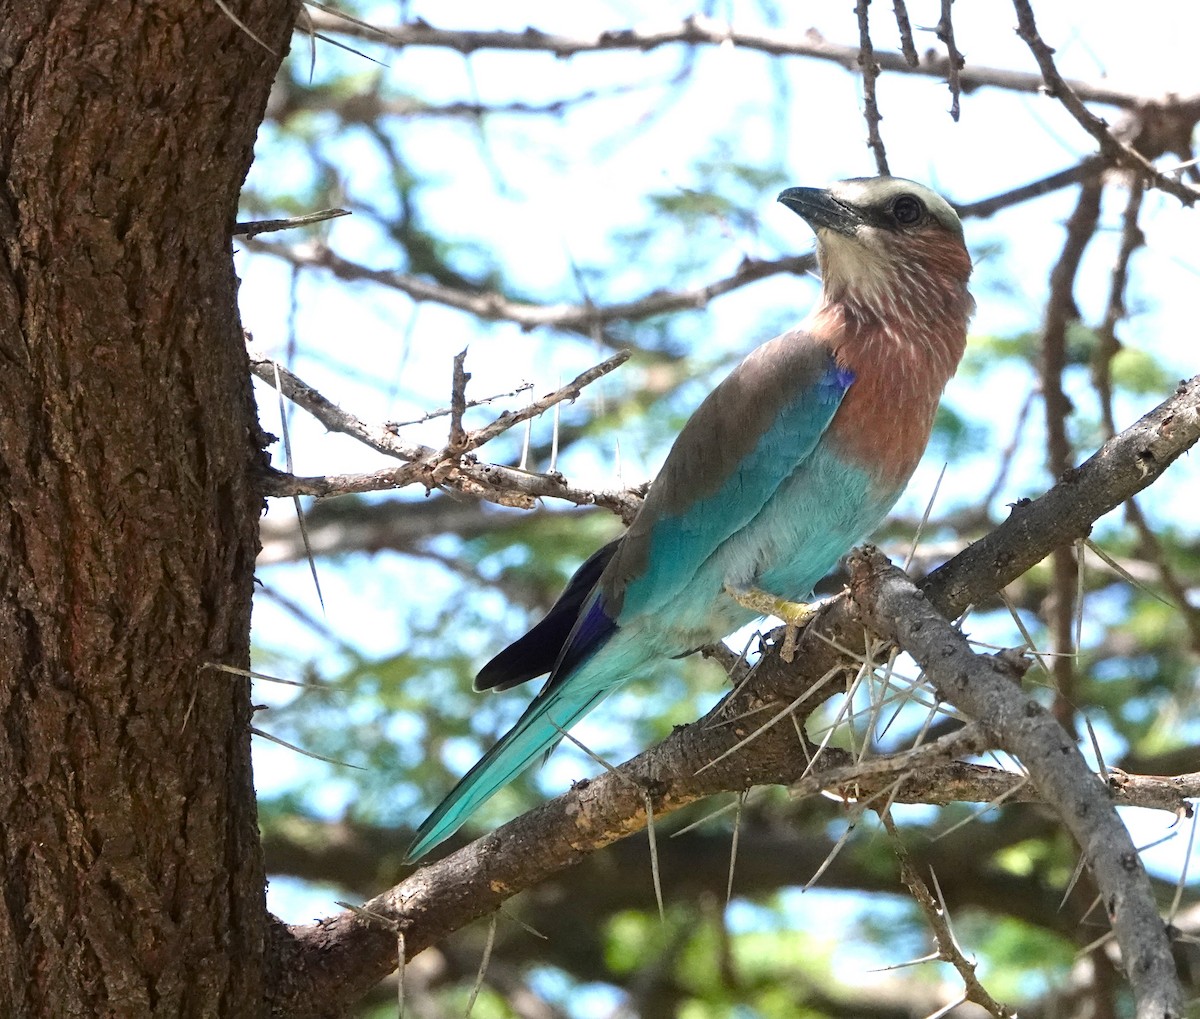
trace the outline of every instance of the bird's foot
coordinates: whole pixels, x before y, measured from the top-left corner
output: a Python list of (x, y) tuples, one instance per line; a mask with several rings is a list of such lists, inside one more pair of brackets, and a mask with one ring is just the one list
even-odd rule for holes
[(806, 603), (789, 601), (756, 588), (726, 585), (725, 590), (734, 600), (744, 607), (761, 614), (777, 617), (792, 627), (802, 628), (813, 618), (822, 606), (823, 602)]
[(820, 601), (812, 603), (794, 602), (778, 597), (756, 588), (726, 585), (725, 590), (736, 602), (754, 612), (779, 618), (786, 624), (785, 638), (780, 653), (784, 661), (790, 663), (793, 659), (799, 632), (812, 620), (825, 603)]

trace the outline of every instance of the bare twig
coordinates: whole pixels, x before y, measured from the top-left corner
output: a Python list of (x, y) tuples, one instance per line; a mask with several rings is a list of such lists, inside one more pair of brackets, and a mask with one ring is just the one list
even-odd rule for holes
[(965, 1000), (978, 1004), (997, 1019), (1016, 1019), (1016, 1013), (994, 999), (979, 981), (975, 972), (975, 964), (966, 958), (950, 925), (948, 914), (940, 895), (936, 899), (913, 865), (911, 858), (889, 812), (880, 811), (880, 819), (889, 836), (892, 849), (900, 864), (902, 880), (921, 910), (935, 938), (938, 959), (953, 965), (963, 983)]
[(1013, 0), (1018, 22), (1017, 35), (1026, 43), (1039, 66), (1049, 94), (1057, 99), (1083, 128), (1096, 139), (1104, 156), (1115, 164), (1133, 171), (1153, 186), (1178, 198), (1187, 206), (1193, 205), (1200, 197), (1200, 190), (1160, 171), (1137, 150), (1119, 140), (1111, 131), (1106, 121), (1092, 113), (1084, 104), (1085, 97), (1057, 71), (1053, 58), (1054, 50), (1040, 36), (1029, 0)]
[(864, 101), (864, 114), (868, 131), (868, 145), (874, 155), (878, 173), (885, 176), (890, 175), (885, 147), (879, 129), (879, 124), (882, 118), (878, 109), (876, 93), (876, 81), (881, 70), (875, 59), (869, 24), (869, 8), (871, 0), (856, 0), (855, 11), (858, 23), (860, 48), (857, 62), (861, 70)]
[(1099, 399), (1106, 435), (1116, 434), (1113, 401), (1112, 378), (1112, 361), (1122, 347), (1115, 333), (1117, 326), (1126, 314), (1125, 292), (1127, 287), (1130, 261), (1134, 252), (1145, 243), (1145, 239), (1138, 222), (1145, 190), (1142, 181), (1133, 181), (1122, 220), (1121, 244), (1111, 273), (1109, 290), (1104, 319), (1097, 331), (1097, 345), (1092, 361), (1092, 377)]
[[(1064, 375), (1067, 365), (1067, 331), (1070, 323), (1079, 317), (1074, 298), (1075, 282), (1084, 252), (1098, 225), (1104, 184), (1100, 177), (1089, 177), (1081, 185), (1076, 206), (1066, 225), (1067, 234), (1062, 253), (1051, 271), (1049, 296), (1043, 330), (1040, 374), (1046, 426), (1048, 468), (1053, 477), (1062, 477), (1072, 465), (1072, 449), (1067, 433), (1067, 423), (1073, 408), (1064, 388)], [(1075, 593), (1079, 567), (1071, 547), (1065, 545), (1054, 551), (1052, 558), (1053, 590), (1050, 625), (1054, 657), (1051, 671), (1056, 687), (1054, 716), (1070, 733), (1075, 734), (1073, 701), (1075, 676), (1073, 622), (1076, 604)]]
[(894, 15), (900, 37), (902, 54), (908, 67), (915, 68), (919, 66), (920, 60), (914, 43), (911, 24), (904, 0), (894, 0), (893, 5)]
[[(562, 58), (584, 53), (629, 50), (644, 52), (670, 45), (703, 46), (733, 45), (737, 48), (779, 56), (799, 56), (833, 62), (851, 71), (857, 67), (859, 48), (834, 43), (815, 33), (798, 34), (791, 31), (732, 32), (728, 24), (698, 14), (665, 29), (607, 29), (590, 36), (565, 36), (530, 27), (521, 31), (440, 29), (422, 20), (371, 31), (382, 33), (392, 47), (427, 46), (449, 49), (466, 54), (487, 49), (550, 53)], [(960, 82), (964, 92), (987, 86), (1034, 94), (1046, 87), (1041, 74), (974, 65), (961, 71)], [(950, 77), (949, 60), (930, 51), (914, 68), (903, 53), (875, 51), (881, 70), (914, 73), (941, 79)], [(1070, 89), (1084, 100), (1133, 110), (1141, 106), (1147, 97), (1099, 83), (1069, 80)], [(313, 22), (320, 30), (367, 38), (367, 31), (314, 11)]]
[(446, 454), (456, 461), (467, 448), (467, 434), (464, 429), (463, 418), (467, 405), (466, 396), (466, 387), (472, 375), (465, 370), (466, 349), (465, 348), (453, 358), (450, 426)]
[(983, 507), (989, 507), (1004, 488), (1017, 450), (1025, 432), (1025, 426), (1034, 404), (1035, 394), (1032, 387), (1023, 400), (1013, 425), (1011, 435), (1005, 446), (1000, 450), (998, 455), (999, 469), (988, 490), (980, 502)]
[(1020, 689), (1020, 679), (1028, 663), (1009, 653), (983, 657), (974, 654), (963, 635), (945, 620), (911, 582), (879, 553), (871, 550), (851, 556), (851, 594), (872, 629), (895, 639), (920, 664), (941, 695), (977, 719), (983, 719), (1005, 749), (1019, 758), (1042, 795), (1051, 803), (1080, 846), (1101, 892), (1122, 952), (1124, 968), (1138, 1002), (1138, 1015), (1184, 1019), (1183, 997), (1164, 924), (1158, 914), (1150, 883), (1129, 833), (1111, 805), (1105, 786), (1089, 768), (1074, 742), (1044, 708)]
[(579, 333), (591, 339), (599, 338), (611, 346), (619, 346), (614, 339), (596, 330), (610, 322), (634, 320), (675, 311), (704, 308), (711, 300), (750, 283), (783, 272), (801, 275), (815, 269), (815, 258), (812, 254), (769, 260), (745, 259), (732, 275), (695, 288), (655, 291), (634, 300), (606, 305), (582, 304), (537, 305), (513, 300), (493, 291), (481, 292), (454, 288), (395, 271), (374, 269), (346, 260), (324, 246), (310, 244), (292, 247), (250, 239), (244, 243), (247, 250), (278, 257), (298, 267), (324, 268), (345, 281), (369, 281), (405, 293), (416, 302), (429, 301), (466, 311), (486, 321), (511, 321), (526, 329), (549, 327)]
[(962, 91), (961, 74), (966, 60), (958, 49), (956, 44), (952, 19), (952, 7), (954, 0), (941, 0), (941, 8), (940, 17), (935, 30), (938, 39), (946, 46), (948, 70), (947, 80), (952, 99), (950, 114), (953, 120), (958, 122), (960, 114), (960, 96)]
[(491, 423), (471, 432), (467, 437), (465, 449), (469, 450), (476, 449), (498, 435), (520, 423), (538, 416), (550, 408), (569, 400), (577, 399), (584, 388), (624, 364), (631, 356), (630, 350), (623, 350), (581, 373), (569, 382), (519, 410), (504, 412)]
[[(452, 407), (443, 407), (428, 411), (418, 418), (401, 421), (389, 421), (385, 423), (389, 431), (395, 432), (402, 428), (422, 424), (435, 419), (446, 416), (452, 413)], [(533, 383), (525, 382), (511, 390), (476, 399), (466, 400), (465, 408), (486, 406), (499, 400), (517, 396), (530, 391), (534, 388)]]
[(1103, 168), (1103, 161), (1095, 156), (1090, 156), (1074, 166), (992, 197), (968, 203), (959, 203), (954, 206), (960, 218), (987, 218), (1004, 209), (1078, 183), (1090, 177), (1099, 175)]
[(1073, 409), (1063, 387), (1063, 377), (1067, 364), (1067, 330), (1070, 323), (1080, 317), (1074, 299), (1075, 282), (1085, 249), (1095, 233), (1099, 220), (1103, 187), (1101, 179), (1097, 177), (1084, 180), (1075, 208), (1065, 226), (1067, 234), (1062, 253), (1051, 271), (1049, 296), (1043, 329), (1040, 379), (1046, 415), (1048, 468), (1052, 476), (1059, 477), (1071, 466), (1072, 453), (1066, 430), (1066, 422)]

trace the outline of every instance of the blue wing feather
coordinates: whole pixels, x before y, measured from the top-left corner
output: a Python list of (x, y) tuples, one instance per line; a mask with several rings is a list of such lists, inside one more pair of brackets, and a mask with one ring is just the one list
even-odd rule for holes
[(781, 486), (807, 460), (819, 442), (853, 380), (852, 374), (838, 367), (828, 352), (820, 351), (826, 363), (811, 385), (794, 392), (746, 456), (739, 459), (718, 489), (709, 496), (694, 501), (679, 513), (663, 514), (650, 526), (646, 569), (627, 583), (618, 621), (656, 608), (681, 595), (706, 560), (725, 542), (753, 520)]
[(467, 773), (418, 830), (404, 860), (411, 863), (455, 832), (481, 805), (518, 775), (534, 760), (554, 747), (562, 739), (562, 734), (594, 707), (609, 691), (586, 690), (563, 685), (550, 692), (544, 691), (534, 699), (513, 728)]
[(606, 610), (601, 592), (593, 591), (590, 601), (586, 603), (573, 630), (569, 635), (544, 691), (548, 691), (571, 675), (584, 661), (598, 650), (615, 632), (617, 624)]
[[(561, 602), (563, 610), (546, 632), (556, 643), (571, 612), (578, 612), (546, 685), (511, 730), (468, 773), (420, 828), (406, 858), (413, 861), (454, 832), (480, 805), (561, 739), (560, 735), (647, 662), (661, 655), (679, 655), (723, 636), (746, 620), (746, 613), (722, 593), (729, 574), (758, 568), (779, 519), (810, 501), (833, 500), (835, 493), (820, 490), (803, 496), (797, 506), (779, 492), (797, 488), (812, 457), (854, 377), (838, 365), (829, 350), (794, 332), (760, 347), (714, 390), (685, 426), (631, 528), (615, 546), (591, 593), (582, 597), (582, 584)], [(505, 662), (500, 685), (546, 661), (546, 639), (538, 638), (534, 663)], [(828, 564), (816, 562), (825, 552), (801, 543), (793, 552), (823, 572)]]
[(493, 689), (504, 690), (550, 672), (562, 656), (563, 650), (603, 570), (617, 549), (620, 539), (616, 539), (599, 549), (580, 566), (545, 617), (520, 638), (508, 646), (480, 669), (474, 684), (476, 690)]

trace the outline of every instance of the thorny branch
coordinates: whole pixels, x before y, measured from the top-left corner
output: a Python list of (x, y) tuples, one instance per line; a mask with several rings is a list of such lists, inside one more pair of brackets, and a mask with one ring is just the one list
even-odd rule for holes
[[(1086, 247), (1094, 235), (1099, 221), (1103, 191), (1102, 177), (1089, 177), (1082, 183), (1075, 208), (1066, 225), (1066, 238), (1062, 252), (1052, 271), (1041, 346), (1040, 376), (1047, 441), (1047, 466), (1052, 477), (1062, 477), (1072, 464), (1072, 447), (1066, 432), (1073, 408), (1064, 388), (1064, 377), (1067, 366), (1067, 335), (1069, 326), (1079, 315), (1074, 298), (1075, 283)], [(1056, 688), (1055, 717), (1069, 731), (1074, 726), (1075, 668), (1073, 653), (1077, 579), (1081, 564), (1077, 562), (1073, 546), (1061, 546), (1052, 555), (1053, 597), (1050, 611), (1053, 659), (1052, 672)]]
[(913, 39), (912, 28), (904, 0), (894, 0), (893, 8), (895, 19), (901, 42), (901, 49), (906, 65), (910, 68), (918, 68), (920, 61)]
[(955, 618), (979, 600), (979, 593), (1000, 591), (1046, 557), (1053, 548), (1079, 540), (1089, 533), (1093, 522), (1154, 483), (1170, 463), (1200, 438), (1200, 375), (1181, 383), (1171, 398), (1108, 441), (1084, 463), (1066, 473), (1051, 490), (1036, 500), (1014, 504), (1009, 519), (929, 575), (922, 587), (946, 618)]
[(506, 412), (478, 430), (462, 433), (459, 449), (452, 438), (443, 450), (402, 441), (387, 425), (371, 425), (339, 407), (287, 369), (251, 351), (250, 370), (268, 385), (275, 386), (277, 377), (284, 396), (308, 412), (330, 431), (346, 434), (381, 453), (407, 462), (402, 466), (363, 474), (304, 477), (273, 471), (263, 477), (264, 494), (275, 496), (309, 495), (317, 498), (398, 488), (420, 483), (428, 490), (443, 488), (506, 506), (532, 508), (537, 498), (560, 498), (579, 505), (599, 505), (610, 509), (628, 522), (640, 504), (642, 495), (636, 490), (604, 492), (572, 487), (560, 474), (536, 474), (496, 464), (481, 463), (463, 455), (515, 425), (555, 405), (578, 396), (584, 387), (623, 363), (629, 357), (625, 351), (596, 366), (521, 411)]
[(1116, 137), (1105, 120), (1092, 113), (1084, 104), (1085, 95), (1059, 73), (1053, 59), (1054, 50), (1041, 37), (1036, 24), (1032, 8), (1028, 0), (1013, 0), (1018, 19), (1017, 35), (1026, 43), (1038, 64), (1050, 95), (1056, 98), (1085, 130), (1097, 140), (1104, 155), (1115, 164), (1131, 170), (1154, 186), (1178, 198), (1186, 205), (1191, 206), (1200, 198), (1200, 190), (1172, 176), (1161, 172), (1142, 154)]
[[(797, 798), (833, 791), (848, 802), (866, 802), (881, 792), (890, 792), (892, 803), (915, 803), (944, 806), (953, 803), (1044, 803), (1042, 796), (1025, 774), (993, 766), (959, 761), (954, 758), (981, 753), (994, 747), (994, 740), (976, 723), (968, 723), (951, 733), (903, 751), (857, 760), (847, 752), (827, 747), (823, 754), (823, 766), (788, 787)], [(1111, 767), (1107, 780), (1110, 794), (1117, 804), (1164, 810), (1190, 817), (1194, 808), (1188, 800), (1200, 793), (1200, 773), (1171, 776), (1134, 775)]]
[(951, 927), (945, 904), (933, 895), (913, 864), (910, 854), (888, 811), (882, 811), (880, 818), (901, 868), (901, 879), (916, 901), (933, 933), (937, 946), (937, 958), (954, 966), (963, 982), (965, 1000), (978, 1004), (997, 1019), (1016, 1019), (1016, 1013), (994, 999), (979, 981), (975, 973), (976, 966), (966, 958)]
[(442, 285), (396, 271), (374, 269), (346, 260), (325, 246), (313, 244), (290, 247), (247, 239), (245, 249), (278, 257), (297, 267), (323, 268), (345, 282), (370, 281), (406, 294), (417, 302), (430, 301), (465, 311), (487, 321), (511, 321), (526, 329), (547, 327), (578, 333), (590, 339), (600, 339), (610, 346), (625, 346), (600, 331), (604, 325), (617, 321), (633, 320), (675, 311), (703, 309), (713, 299), (755, 281), (783, 272), (800, 275), (815, 269), (815, 257), (811, 254), (767, 260), (745, 258), (733, 274), (696, 288), (655, 291), (635, 300), (610, 304), (570, 304), (540, 305), (513, 300), (493, 291), (473, 291)]
[[(778, 56), (796, 56), (833, 62), (851, 71), (858, 67), (859, 48), (830, 42), (815, 32), (732, 31), (728, 24), (699, 14), (660, 29), (608, 29), (587, 37), (558, 35), (531, 27), (521, 31), (440, 29), (423, 20), (369, 30), (320, 12), (313, 12), (313, 23), (323, 31), (374, 41), (384, 40), (391, 47), (422, 46), (439, 47), (467, 54), (487, 49), (550, 53), (562, 59), (580, 54), (625, 50), (649, 51), (667, 45), (712, 46), (731, 45), (736, 48)], [(963, 68), (958, 77), (963, 92), (985, 86), (1033, 94), (1041, 93), (1046, 85), (1041, 74), (974, 65)], [(874, 55), (882, 70), (916, 74), (946, 80), (951, 74), (950, 60), (929, 50), (914, 68), (903, 53), (876, 50)], [(1146, 97), (1099, 83), (1070, 80), (1065, 82), (1080, 99), (1132, 110), (1143, 106)]]
[(868, 145), (873, 151), (878, 173), (885, 176), (890, 175), (885, 147), (878, 127), (882, 118), (877, 106), (876, 82), (881, 69), (875, 59), (873, 46), (870, 35), (869, 12), (870, 0), (857, 0), (855, 10), (859, 27), (860, 47), (858, 62), (862, 76), (864, 103), (864, 115), (868, 130)]
[[(709, 766), (748, 732), (745, 723), (728, 725), (729, 718), (752, 718), (762, 709), (793, 702), (797, 719), (803, 719), (838, 688), (835, 678), (847, 663), (834, 646), (860, 647), (865, 635), (848, 602), (841, 600), (826, 608), (801, 639), (795, 664), (783, 664), (776, 646), (738, 691), (697, 723), (676, 729), (663, 743), (621, 766), (522, 816), (454, 854), (426, 866), (366, 905), (367, 912), (387, 918), (388, 927), (377, 926), (362, 913), (344, 913), (311, 926), (277, 931), (271, 950), (274, 971), (304, 972), (303, 982), (287, 984), (287, 998), (273, 1001), (275, 1010), (302, 1017), (316, 1000), (326, 1005), (354, 1000), (395, 965), (395, 928), (403, 929), (411, 956), (526, 888), (579, 861), (584, 856), (645, 826), (647, 793), (657, 818), (717, 791), (740, 791), (754, 784), (795, 782), (806, 768), (792, 727), (775, 726), (755, 741), (750, 752), (731, 755)], [(1059, 545), (1085, 536), (1095, 519), (1151, 484), (1200, 437), (1200, 375), (1181, 386), (1173, 396), (1116, 437), (1039, 499), (1017, 506), (1008, 520), (928, 578), (923, 602), (948, 619), (1006, 585)], [(1146, 965), (1133, 979), (1141, 994), (1148, 985), (1165, 990), (1160, 1017), (1171, 1017), (1171, 975), (1164, 972), (1162, 924), (1126, 896), (1110, 901), (1128, 966)], [(1098, 820), (1071, 818), (1094, 868), (1103, 869), (1102, 887), (1114, 887), (1114, 870), (1144, 874), (1136, 857), (1100, 858), (1090, 833)], [(1013, 748), (1040, 781), (1044, 767), (1020, 732)], [(315, 952), (322, 965), (306, 968), (300, 962)], [(905, 621), (898, 620), (911, 644), (919, 650)], [(1062, 738), (1050, 750), (1057, 762)], [(1043, 789), (1059, 791), (1053, 777)], [(1131, 928), (1142, 941), (1129, 944)], [(1005, 694), (1018, 699), (1020, 691), (1011, 687)]]
[(939, 20), (935, 30), (938, 39), (946, 46), (948, 70), (947, 80), (952, 99), (950, 114), (952, 119), (957, 123), (960, 115), (960, 98), (962, 91), (962, 74), (965, 63), (965, 58), (956, 45), (952, 16), (953, 0), (941, 0), (941, 11)]
[(894, 640), (918, 662), (941, 696), (986, 725), (1004, 749), (1018, 757), (1045, 799), (1053, 805), (1079, 845), (1103, 896), (1105, 909), (1121, 947), (1124, 967), (1138, 1003), (1138, 1016), (1183, 1019), (1183, 997), (1165, 927), (1159, 916), (1148, 877), (1127, 829), (1113, 809), (1103, 780), (1091, 771), (1074, 741), (1047, 710), (1019, 688), (1028, 662), (1006, 651), (994, 656), (976, 656), (964, 636), (945, 619), (901, 571), (872, 549), (852, 556), (852, 598), (873, 631)]

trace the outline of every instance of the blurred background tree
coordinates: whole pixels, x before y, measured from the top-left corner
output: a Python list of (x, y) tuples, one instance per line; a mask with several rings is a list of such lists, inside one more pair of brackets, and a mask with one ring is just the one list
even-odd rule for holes
[[(613, 535), (702, 395), (749, 349), (801, 319), (817, 292), (807, 229), (772, 201), (781, 187), (890, 171), (932, 184), (960, 208), (974, 260), (978, 310), (965, 363), (948, 391), (926, 459), (877, 542), (903, 562), (931, 503), (912, 566), (925, 573), (977, 539), (1195, 373), (1195, 220), (1171, 185), (1195, 180), (1192, 145), (1200, 104), (1192, 53), (1200, 12), (1172, 2), (1042, 4), (1040, 30), (1076, 94), (1112, 127), (1093, 131), (1051, 94), (1011, 6), (920, 2), (873, 7), (847, 4), (555, 5), (309, 4), (275, 89), (242, 202), (248, 222), (341, 206), (353, 216), (240, 241), (241, 309), (255, 346), (361, 420), (409, 445), (442, 449), (451, 426), (453, 356), (467, 349), (467, 429), (522, 408), (622, 349), (630, 362), (481, 448), (478, 460), (533, 471), (532, 497), (355, 481), (360, 493), (313, 501), (273, 500), (264, 527), (254, 631), (256, 669), (306, 686), (258, 685), (259, 730), (329, 761), (260, 740), (255, 758), (273, 911), (298, 923), (396, 883), (411, 829), (520, 712), (529, 694), (474, 695), (474, 670), (546, 609), (576, 565)], [(875, 819), (855, 823), (842, 805), (761, 789), (738, 812), (738, 857), (731, 874), (732, 811), (665, 839), (726, 801), (661, 821), (657, 852), (666, 912), (659, 920), (645, 835), (618, 844), (514, 901), (494, 928), (477, 923), (417, 957), (407, 969), (406, 1006), (421, 1017), (462, 1015), (474, 987), (476, 1017), (973, 1017), (959, 978), (943, 964), (883, 970), (929, 952), (930, 936)], [(1062, 549), (969, 616), (973, 638), (1046, 653), (1030, 676), (1059, 720), (1112, 768), (1167, 776), (1199, 771), (1200, 530), (1194, 466), (1183, 461), (1155, 486), (1096, 525), (1091, 548)], [(919, 865), (932, 868), (961, 943), (991, 993), (1031, 1017), (1133, 1016), (1092, 887), (1073, 880), (1077, 851), (1049, 811), (1033, 804), (894, 808)], [(703, 714), (725, 689), (720, 667), (694, 656), (627, 686), (574, 731), (594, 753), (618, 762)], [(281, 435), (275, 464), (301, 477), (364, 474), (397, 465), (260, 386), (263, 425)], [(1174, 923), (1195, 933), (1200, 911), (1186, 873), (1193, 821), (1133, 808), (1124, 812)], [(474, 817), (464, 836), (478, 835), (599, 768), (566, 745)], [(834, 745), (904, 746), (927, 713), (918, 707), (893, 727), (839, 724)], [(1129, 153), (1149, 159), (1166, 177), (1148, 181)], [(360, 1014), (392, 1014), (383, 988)], [(755, 651), (751, 632), (730, 642)]]

